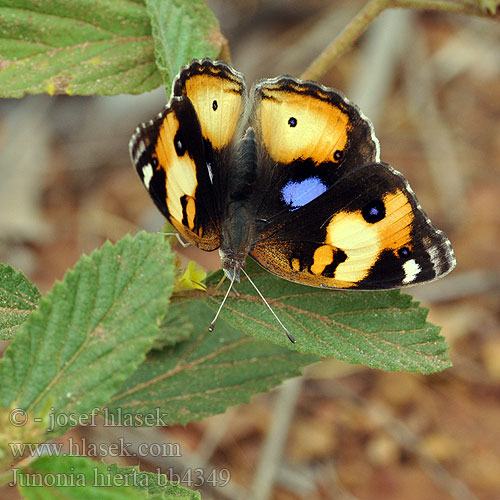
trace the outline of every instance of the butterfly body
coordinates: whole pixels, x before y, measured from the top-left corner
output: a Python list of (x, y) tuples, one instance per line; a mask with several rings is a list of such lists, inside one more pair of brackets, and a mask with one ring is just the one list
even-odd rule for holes
[(359, 109), (338, 92), (313, 82), (304, 82), (287, 76), (258, 81), (248, 93), (243, 76), (224, 63), (204, 59), (184, 67), (174, 82), (171, 100), (163, 112), (150, 122), (139, 127), (131, 140), (131, 155), (138, 174), (158, 207), (184, 239), (206, 251), (219, 249), (222, 267), (229, 278), (238, 280), (247, 256), (251, 256), (266, 269), (283, 278), (313, 286), (332, 288), (384, 289), (411, 285), (435, 279), (448, 273), (456, 263), (447, 237), (434, 227), (421, 208), (405, 178), (390, 166), (380, 162), (380, 147), (372, 126)]
[(237, 174), (228, 179), (227, 198), (221, 207), (221, 243), (219, 251), (221, 258), (221, 265), (226, 275), (230, 279), (234, 277), (239, 282), (240, 271), (250, 251), (257, 233), (256, 223), (252, 208), (253, 204), (252, 194), (255, 190), (257, 179), (257, 164), (255, 135), (253, 129), (249, 128), (244, 136), (236, 145), (236, 153), (234, 157), (234, 170)]

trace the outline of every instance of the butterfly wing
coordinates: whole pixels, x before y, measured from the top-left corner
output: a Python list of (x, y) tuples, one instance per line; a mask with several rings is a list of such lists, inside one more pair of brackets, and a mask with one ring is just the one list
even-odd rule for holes
[(256, 203), (256, 219), (259, 225), (259, 234), (250, 255), (265, 268), (283, 278), (314, 286), (338, 288), (382, 289), (399, 287), (432, 280), (449, 272), (456, 265), (451, 246), (445, 235), (434, 228), (422, 210), (404, 177), (389, 166), (379, 162), (379, 146), (370, 123), (357, 108), (335, 91), (310, 82), (301, 82), (285, 76), (274, 80), (261, 82), (254, 87), (253, 125), (261, 147), (259, 169), (263, 194)]
[(194, 60), (189, 66), (183, 68), (173, 83), (173, 95), (165, 110), (153, 120), (138, 127), (130, 143), (131, 156), (139, 176), (157, 206), (180, 234), (188, 241), (204, 250), (210, 251), (220, 247), (220, 204), (224, 187), (221, 182), (218, 167), (224, 160), (225, 151), (230, 146), (243, 110), (245, 99), (245, 84), (243, 78), (224, 63)]
[(220, 61), (213, 61), (208, 58), (201, 61), (195, 60), (188, 66), (184, 68), (173, 83), (173, 96), (185, 96), (192, 102), (199, 121), (203, 138), (208, 149), (220, 154), (223, 150), (231, 145), (237, 133), (246, 102), (246, 84), (243, 76), (225, 63)]

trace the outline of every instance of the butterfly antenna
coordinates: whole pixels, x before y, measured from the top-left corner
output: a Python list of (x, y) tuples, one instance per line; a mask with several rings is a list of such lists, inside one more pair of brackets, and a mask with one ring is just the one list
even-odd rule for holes
[(289, 331), (282, 322), (271, 307), (265, 298), (255, 284), (251, 279), (244, 269), (242, 268), (241, 270), (247, 278), (265, 304), (273, 315), (280, 325), (284, 330), (288, 338), (292, 343), (296, 343), (296, 341)]
[[(218, 310), (213, 320), (209, 326), (207, 331), (211, 332), (214, 330), (215, 324), (222, 309), (233, 286), (235, 280), (236, 274), (237, 273), (233, 273), (233, 277), (232, 277), (230, 285), (227, 290), (223, 300), (220, 305)], [(221, 284), (219, 283), (218, 287)]]

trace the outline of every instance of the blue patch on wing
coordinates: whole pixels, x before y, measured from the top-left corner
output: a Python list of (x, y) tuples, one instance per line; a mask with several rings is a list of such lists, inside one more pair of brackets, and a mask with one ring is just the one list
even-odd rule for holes
[(292, 207), (292, 209), (296, 209), (305, 205), (313, 200), (322, 194), (327, 190), (327, 186), (317, 177), (311, 177), (299, 182), (289, 181), (281, 190), (282, 197), (286, 204)]

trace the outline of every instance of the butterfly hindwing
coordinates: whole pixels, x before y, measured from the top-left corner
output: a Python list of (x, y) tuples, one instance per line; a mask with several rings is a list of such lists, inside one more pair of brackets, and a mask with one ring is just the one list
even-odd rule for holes
[(434, 228), (422, 210), (408, 184), (402, 175), (387, 165), (379, 163), (373, 163), (348, 172), (326, 191), (315, 199), (302, 207), (282, 215), (263, 227), (259, 241), (250, 253), (253, 258), (267, 269), (280, 277), (310, 285), (334, 288), (382, 289), (400, 287), (433, 280), (449, 272), (454, 266), (455, 262), (449, 241), (443, 233)]

